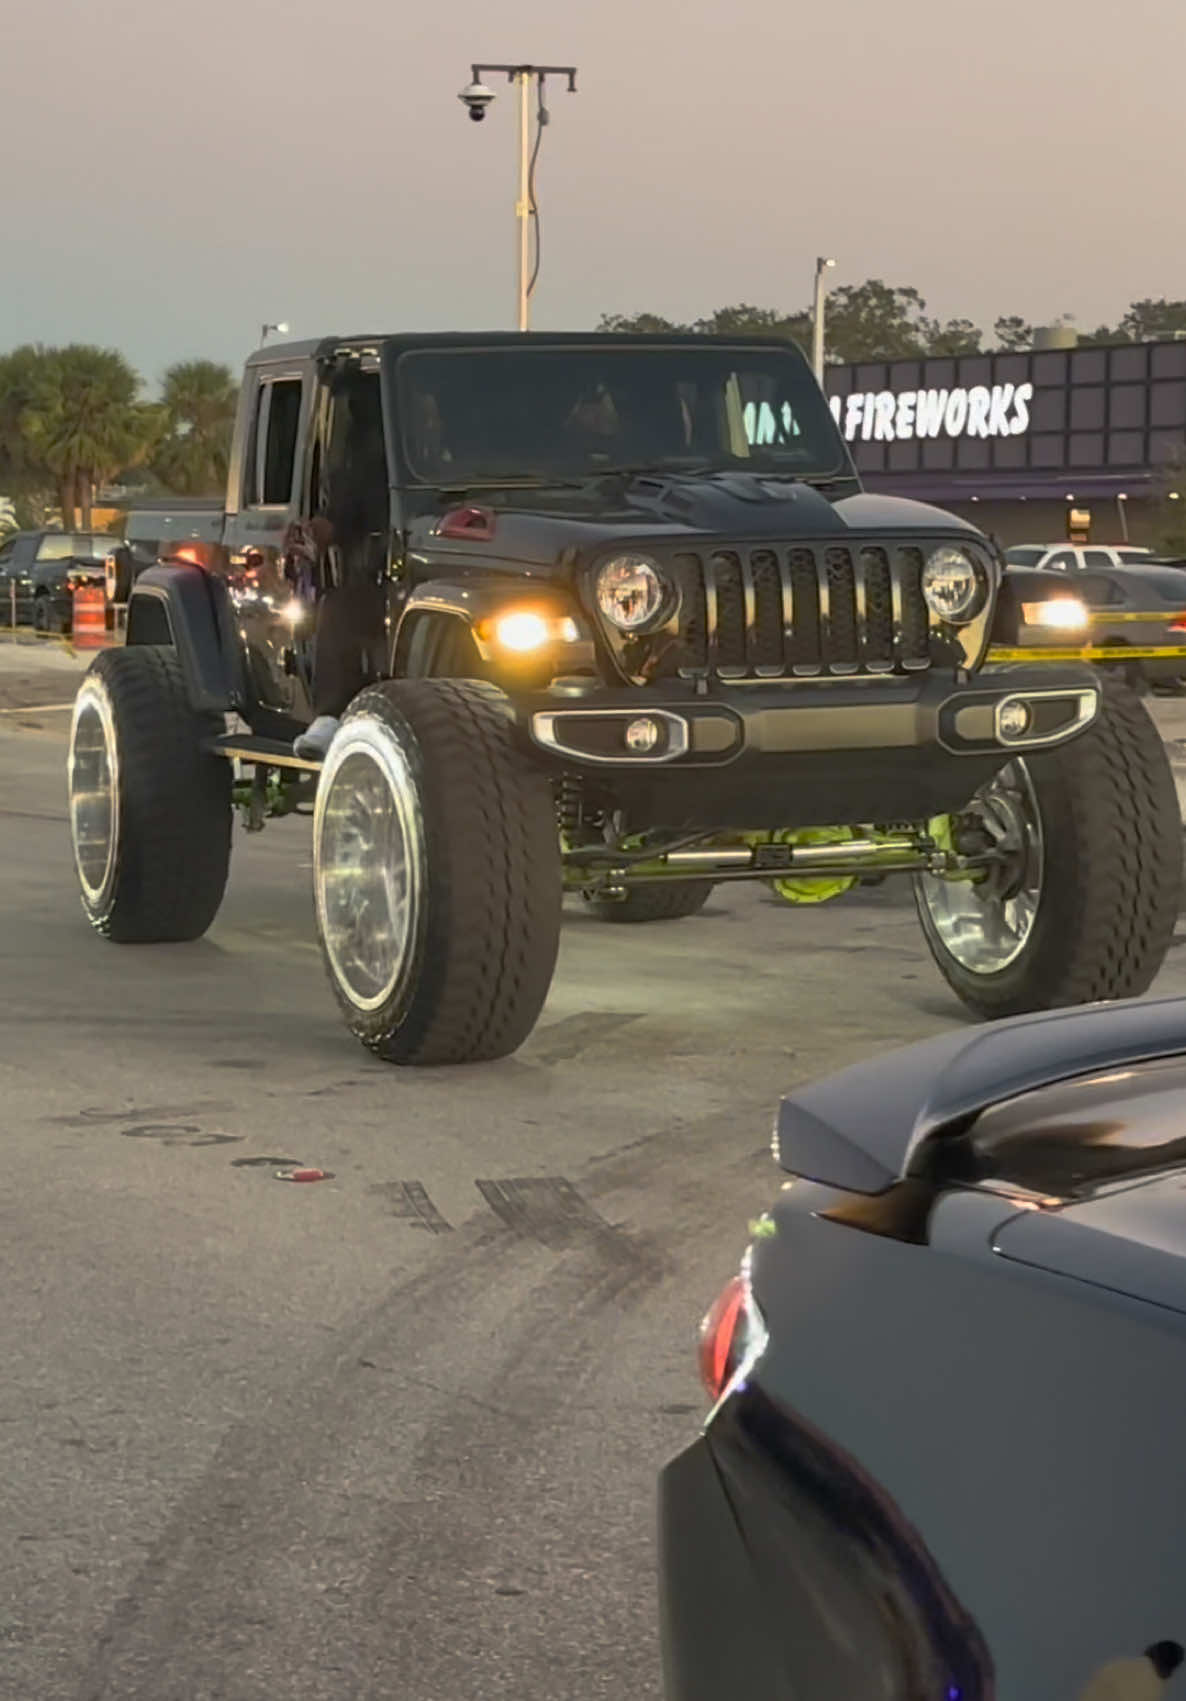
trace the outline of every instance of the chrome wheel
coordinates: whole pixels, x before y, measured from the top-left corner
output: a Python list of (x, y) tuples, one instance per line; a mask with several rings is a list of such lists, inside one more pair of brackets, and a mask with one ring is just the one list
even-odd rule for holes
[(1004, 970), (1022, 954), (1030, 939), (1037, 920), (1044, 883), (1044, 848), (1041, 818), (1033, 785), (1023, 761), (1008, 764), (979, 792), (965, 813), (998, 856), (983, 876), (974, 880), (918, 876), (917, 886), (923, 922), (938, 947), (970, 974), (989, 976)]
[(319, 928), (331, 974), (349, 1004), (361, 1013), (399, 1003), (406, 997), (413, 978), (424, 908), (424, 845), (416, 787), (403, 750), (385, 725), (361, 716), (345, 723), (330, 748), (319, 783), (314, 820), (314, 884)]
[(75, 864), (85, 903), (90, 910), (100, 910), (108, 897), (114, 878), (119, 826), (119, 759), (111, 701), (100, 679), (92, 677), (83, 681), (73, 709), (68, 764), (69, 817)]

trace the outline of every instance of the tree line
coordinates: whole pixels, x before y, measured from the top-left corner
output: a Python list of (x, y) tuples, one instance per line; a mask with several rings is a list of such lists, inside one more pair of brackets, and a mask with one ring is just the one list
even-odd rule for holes
[[(121, 353), (83, 343), (58, 347), (25, 345), (0, 356), (0, 495), (12, 500), (17, 525), (40, 526), (55, 509), (70, 528), (78, 515), (88, 530), (99, 489), (116, 481), (134, 483), (140, 491), (199, 497), (221, 493), (225, 486), (237, 394), (237, 381), (229, 366), (201, 359), (178, 362), (164, 373), (159, 401), (144, 400), (142, 379)], [(996, 318), (990, 337), (968, 318), (933, 319), (919, 290), (872, 279), (830, 291), (826, 317), (826, 356), (830, 361), (847, 362), (1025, 349), (1032, 346), (1034, 327), (1018, 314)], [(643, 333), (673, 332), (723, 336), (770, 335), (811, 344), (811, 310), (787, 311), (741, 303), (685, 323), (651, 312), (603, 315), (598, 330)], [(1169, 338), (1186, 330), (1186, 301), (1146, 299), (1132, 303), (1118, 322), (1079, 336), (1080, 343), (1126, 343)]]
[(238, 388), (230, 367), (205, 360), (180, 361), (165, 372), (159, 401), (145, 401), (141, 378), (120, 352), (82, 344), (59, 347), (24, 345), (0, 357), (0, 494), (11, 499), (17, 526), (39, 527), (55, 509), (68, 530), (81, 518), (81, 529), (89, 530), (98, 492), (116, 479), (133, 478), (140, 487), (186, 496), (210, 494), (224, 489)]
[[(1035, 327), (1019, 314), (997, 317), (989, 336), (969, 318), (936, 319), (928, 315), (926, 301), (915, 287), (889, 285), (880, 279), (869, 279), (857, 285), (842, 285), (829, 292), (825, 317), (825, 354), (828, 361), (841, 363), (1029, 349), (1032, 345)], [(603, 315), (597, 329), (605, 331), (651, 333), (670, 332), (728, 336), (773, 335), (788, 338), (809, 348), (812, 334), (811, 307), (790, 311), (743, 304), (722, 308), (689, 323), (650, 313)], [(1132, 303), (1117, 323), (1079, 333), (1079, 344), (1114, 344), (1166, 339), (1186, 330), (1186, 300), (1147, 299)], [(1071, 325), (1073, 316), (1064, 314), (1053, 323)]]

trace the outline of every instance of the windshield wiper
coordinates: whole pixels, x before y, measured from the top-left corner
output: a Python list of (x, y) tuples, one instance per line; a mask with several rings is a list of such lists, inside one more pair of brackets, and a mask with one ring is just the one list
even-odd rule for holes
[(600, 478), (638, 478), (668, 475), (721, 473), (730, 470), (711, 460), (700, 458), (673, 458), (657, 462), (608, 467), (591, 470), (589, 477)]
[(479, 490), (522, 490), (543, 491), (585, 489), (591, 477), (574, 477), (568, 478), (503, 476), (491, 473), (477, 472), (462, 480), (442, 482), (437, 485), (443, 496), (465, 495)]

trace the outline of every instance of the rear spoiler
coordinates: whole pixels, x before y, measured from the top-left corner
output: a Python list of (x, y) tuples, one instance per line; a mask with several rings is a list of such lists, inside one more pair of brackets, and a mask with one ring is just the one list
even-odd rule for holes
[(855, 1066), (784, 1097), (776, 1117), (775, 1147), (780, 1166), (795, 1176), (846, 1191), (873, 1195), (924, 1169), (923, 1150), (932, 1142), (963, 1132), (980, 1112), (1016, 1095), (1079, 1076), (1186, 1053), (1186, 998), (1144, 1002), (1135, 1000), (1055, 1011), (946, 1034)]

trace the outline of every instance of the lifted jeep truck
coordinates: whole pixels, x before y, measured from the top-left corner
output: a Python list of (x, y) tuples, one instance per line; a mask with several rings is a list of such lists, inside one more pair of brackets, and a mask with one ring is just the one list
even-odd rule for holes
[[(940, 970), (965, 1004), (985, 1017), (1143, 993), (1161, 965), (1177, 915), (1182, 830), (1167, 756), (1141, 703), (1082, 663), (993, 665), (990, 647), (1017, 645), (1019, 616), (996, 551), (975, 528), (930, 507), (864, 494), (826, 403), (798, 349), (777, 341), (539, 335), (391, 335), (266, 347), (247, 362), (224, 512), (157, 516), (158, 559), (131, 584), (126, 647), (99, 655), (77, 696), (69, 760), (70, 820), (83, 905), (96, 930), (118, 942), (196, 939), (212, 924), (227, 881), (234, 805), (258, 828), (270, 814), (312, 812), (316, 920), (330, 982), (353, 1033), (380, 1057), (408, 1065), (502, 1057), (529, 1035), (549, 990), (566, 890), (613, 923), (690, 917), (718, 882), (763, 881), (789, 903), (813, 903), (893, 872), (912, 877), (923, 935)], [(366, 573), (386, 588), (387, 621), (373, 681), (352, 703), (323, 765), (293, 755), (292, 740), (310, 720), (315, 608), (344, 571), (334, 544), (307, 571), (289, 547), (291, 525), (323, 513), (335, 472), (371, 466)]]

